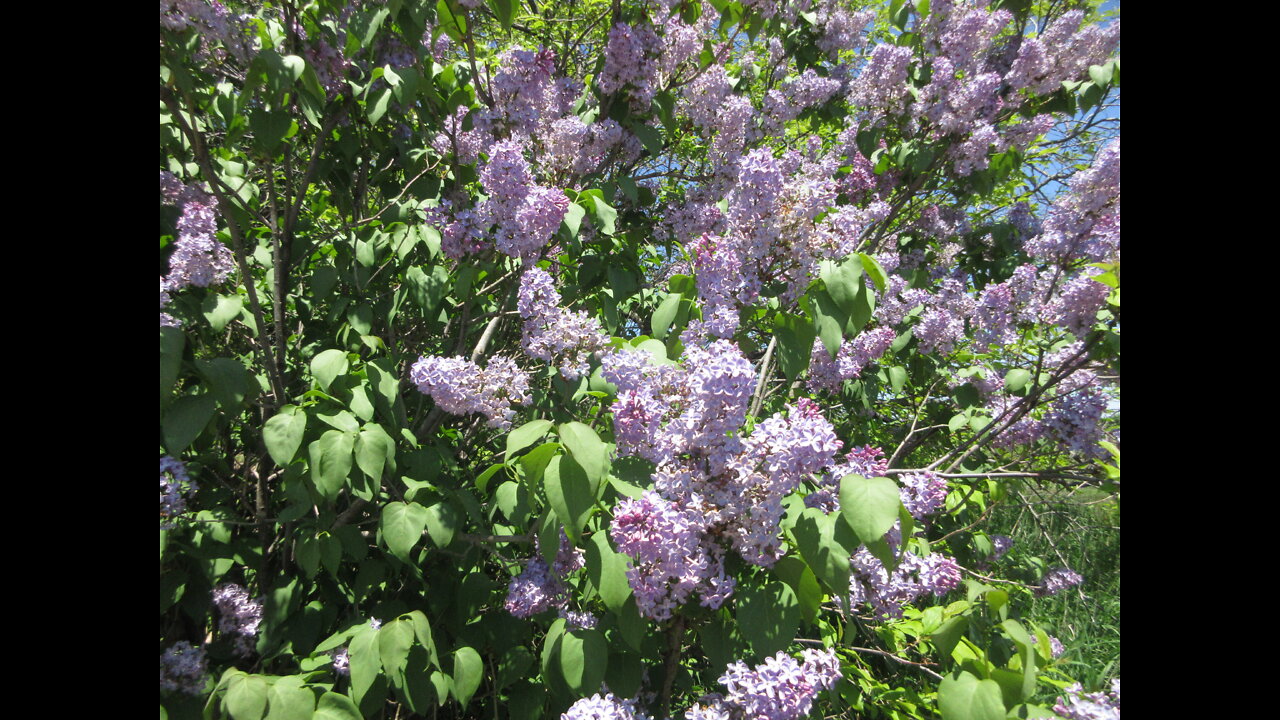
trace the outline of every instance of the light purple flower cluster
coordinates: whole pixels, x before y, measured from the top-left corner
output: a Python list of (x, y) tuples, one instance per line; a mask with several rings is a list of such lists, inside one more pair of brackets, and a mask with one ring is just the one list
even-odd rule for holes
[(1036, 596), (1046, 596), (1053, 595), (1067, 588), (1080, 584), (1083, 580), (1082, 576), (1066, 567), (1059, 567), (1051, 570), (1042, 578), (1036, 591)]
[(213, 601), (220, 615), (219, 631), (235, 637), (233, 644), (237, 654), (246, 655), (252, 652), (263, 614), (263, 603), (259, 600), (251, 599), (244, 588), (234, 583), (224, 583), (213, 590)]
[(350, 676), (350, 661), (348, 649), (346, 647), (336, 650), (332, 654), (332, 668), (336, 675), (345, 676)]
[(1067, 694), (1065, 698), (1060, 696), (1054, 706), (1053, 711), (1066, 720), (1120, 720), (1120, 680), (1116, 679), (1112, 681), (1110, 693), (1085, 693), (1081, 683), (1074, 683), (1066, 689)]
[(811, 391), (838, 392), (844, 381), (859, 378), (863, 369), (870, 363), (879, 359), (892, 345), (897, 336), (892, 328), (882, 327), (861, 334), (853, 340), (843, 342), (834, 361), (830, 356), (821, 340), (816, 339), (812, 350), (808, 386)]
[(1116, 21), (1104, 27), (1092, 25), (1079, 29), (1084, 16), (1080, 10), (1072, 10), (1059, 17), (1036, 38), (1022, 38), (1016, 57), (1004, 79), (1014, 91), (1026, 89), (1036, 95), (1044, 95), (1058, 90), (1063, 82), (1082, 78), (1089, 66), (1103, 64), (1119, 45), (1120, 23)]
[[(926, 593), (939, 597), (958, 586), (962, 578), (960, 567), (953, 559), (939, 553), (931, 553), (923, 558), (907, 551), (891, 574), (880, 561), (863, 545), (850, 559), (852, 574), (849, 599), (851, 609), (867, 602), (878, 618), (902, 618), (902, 608)], [(896, 526), (884, 537), (895, 553), (901, 542), (900, 526)]]
[(638, 709), (635, 699), (625, 700), (619, 700), (611, 693), (607, 693), (603, 696), (597, 693), (591, 697), (579, 699), (561, 715), (561, 720), (651, 720), (650, 716), (644, 714)]
[(524, 320), (522, 346), (530, 356), (550, 362), (558, 362), (561, 374), (568, 380), (576, 380), (588, 371), (591, 355), (604, 349), (609, 342), (598, 320), (581, 311), (570, 311), (558, 306), (561, 298), (550, 275), (539, 267), (529, 267), (522, 276), (518, 299), (518, 311)]
[(693, 265), (696, 270), (699, 296), (703, 299), (704, 311), (704, 331), (713, 337), (724, 338), (732, 336), (739, 326), (738, 303), (754, 297), (742, 268), (742, 260), (727, 238), (716, 238), (708, 234), (701, 236), (693, 246)]
[(989, 559), (990, 561), (994, 561), (998, 560), (1004, 556), (1012, 546), (1013, 542), (1012, 538), (1002, 535), (993, 535), (991, 538), (993, 549)]
[(220, 42), (229, 54), (242, 62), (247, 61), (252, 51), (245, 23), (230, 12), (226, 7), (216, 0), (205, 2), (201, 0), (160, 0), (160, 27), (179, 32), (188, 28), (194, 28), (202, 41), (201, 52), (207, 54), (211, 52), (210, 45), (215, 42)]
[(510, 428), (515, 414), (512, 405), (528, 405), (533, 401), (529, 393), (529, 375), (515, 365), (514, 360), (499, 356), (490, 358), (487, 367), (482, 370), (478, 365), (459, 357), (422, 357), (411, 367), (410, 378), (424, 394), (431, 396), (437, 405), (447, 412), (457, 415), (477, 413), (487, 416), (489, 426), (505, 430)]
[(169, 456), (161, 456), (160, 461), (160, 505), (161, 529), (171, 528), (173, 523), (164, 521), (186, 512), (187, 497), (198, 491), (198, 486), (189, 476), (184, 464), (180, 461)]
[(817, 40), (817, 47), (835, 60), (841, 50), (850, 50), (859, 48), (863, 43), (862, 34), (867, 25), (875, 19), (875, 10), (867, 10), (852, 13), (834, 5), (821, 7), (816, 15), (823, 33)]
[(536, 52), (517, 48), (506, 50), (499, 58), (499, 68), (493, 77), (492, 85), (495, 104), (500, 108), (505, 120), (513, 130), (529, 136), (557, 102), (557, 89), (553, 80), (555, 68), (555, 53), (551, 49), (543, 48)]
[(201, 695), (206, 684), (207, 660), (204, 648), (196, 648), (186, 641), (178, 641), (160, 656), (160, 690), (170, 692), (179, 692), (190, 695)]
[(497, 143), (490, 148), (490, 158), (480, 173), (480, 181), (489, 197), (475, 208), (484, 226), (497, 225), (495, 236), (497, 250), (509, 256), (523, 259), (527, 265), (535, 262), (566, 214), (570, 202), (562, 190), (534, 185), (530, 167), (524, 157), (522, 144), (514, 139)]
[[(570, 573), (582, 569), (585, 564), (584, 553), (570, 542), (565, 532), (562, 528), (556, 558), (550, 568), (541, 555), (539, 539), (535, 534), (534, 541), (535, 550), (521, 574), (510, 580), (505, 608), (516, 617), (527, 618), (554, 607), (559, 608), (562, 613), (567, 610), (568, 588), (565, 583)], [(575, 617), (575, 621), (586, 621), (580, 617)]]
[(1054, 199), (1040, 234), (1026, 243), (1026, 251), (1036, 259), (1065, 264), (1082, 258), (1094, 262), (1119, 260), (1120, 194), (1120, 141), (1118, 137), (1101, 150), (1090, 167), (1073, 175), (1066, 189)]
[(703, 541), (707, 524), (700, 508), (679, 505), (647, 490), (640, 498), (623, 500), (615, 508), (610, 533), (619, 551), (634, 558), (626, 573), (641, 615), (659, 621), (669, 619), (673, 612), (697, 592), (703, 604), (716, 609), (732, 593), (735, 581), (724, 574), (723, 552)]
[(802, 653), (802, 662), (780, 651), (752, 669), (740, 660), (730, 664), (719, 680), (729, 691), (719, 703), (719, 709), (733, 716), (762, 720), (796, 720), (808, 714), (818, 693), (834, 686), (841, 676), (839, 661), (833, 650), (806, 649)]
[(620, 22), (610, 30), (605, 55), (605, 65), (598, 80), (599, 89), (606, 96), (627, 88), (631, 106), (637, 110), (647, 109), (657, 89), (655, 81), (662, 47), (662, 42), (648, 23), (632, 26)]
[(944, 505), (948, 492), (948, 485), (946, 480), (929, 471), (918, 473), (910, 473), (900, 477), (901, 488), (900, 495), (903, 505), (916, 520), (920, 520), (941, 510)]
[[(182, 214), (177, 223), (178, 236), (169, 260), (169, 274), (161, 279), (161, 308), (167, 304), (170, 293), (192, 285), (202, 287), (223, 282), (234, 268), (230, 250), (216, 238), (215, 199), (197, 188), (184, 185), (168, 171), (160, 171), (161, 194), (166, 204), (180, 205)], [(178, 321), (162, 312), (160, 326), (178, 326)]]
[(766, 95), (764, 102), (764, 111), (768, 121), (765, 126), (765, 132), (772, 134), (780, 132), (785, 124), (799, 116), (805, 109), (823, 104), (840, 90), (841, 84), (839, 80), (819, 75), (810, 67), (799, 75), (787, 80), (781, 87), (770, 90)]
[(1065, 283), (1055, 297), (1042, 305), (1041, 316), (1044, 321), (1056, 324), (1077, 336), (1082, 338), (1090, 331), (1097, 320), (1097, 313), (1103, 306), (1111, 291), (1109, 287), (1091, 278), (1101, 270), (1091, 267), (1092, 273), (1081, 273)]
[(1048, 637), (1050, 644), (1050, 652), (1051, 658), (1056, 658), (1061, 656), (1065, 652), (1065, 648), (1059, 639), (1051, 635)]
[(849, 93), (849, 102), (872, 116), (901, 113), (910, 97), (907, 85), (907, 76), (913, 53), (911, 48), (884, 43), (876, 46), (862, 71), (852, 83)]

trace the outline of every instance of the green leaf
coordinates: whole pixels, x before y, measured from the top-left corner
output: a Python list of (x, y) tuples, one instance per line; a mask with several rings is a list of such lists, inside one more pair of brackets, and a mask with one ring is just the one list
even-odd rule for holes
[(336, 349), (330, 349), (322, 352), (313, 358), (310, 365), (312, 373), (321, 389), (327, 392), (334, 379), (348, 371), (349, 365), (346, 353)]
[(552, 421), (544, 419), (535, 419), (511, 431), (507, 436), (504, 462), (509, 462), (514, 454), (534, 443), (545, 435), (553, 425)]
[(517, 0), (490, 0), (489, 5), (504, 29), (509, 31), (512, 27), (517, 7)]
[(414, 610), (407, 614), (414, 627), (419, 643), (426, 648), (431, 663), (438, 668), (439, 666), (439, 660), (430, 625), (424, 613), (419, 610)]
[(243, 307), (243, 300), (238, 295), (226, 296), (219, 295), (217, 296), (209, 295), (202, 304), (202, 315), (215, 332), (221, 333), (229, 323), (241, 314)]
[(354, 449), (356, 465), (376, 484), (380, 481), (385, 467), (394, 465), (395, 446), (393, 440), (380, 425), (372, 424), (366, 424), (355, 440)]
[(345, 485), (352, 466), (355, 434), (334, 429), (327, 431), (309, 447), (312, 460), (312, 478), (318, 492), (328, 500), (334, 500)]
[(585, 561), (587, 576), (600, 595), (607, 608), (614, 613), (619, 612), (632, 593), (626, 574), (627, 566), (626, 558), (614, 550), (609, 544), (608, 533), (598, 532), (593, 534), (585, 548)]
[(945, 621), (931, 636), (942, 658), (950, 658), (954, 649), (968, 628), (968, 620), (966, 616), (960, 615)]
[(813, 323), (805, 317), (782, 312), (774, 316), (774, 329), (778, 342), (777, 349), (781, 368), (788, 379), (793, 381), (808, 368), (817, 331)]
[(900, 366), (891, 366), (888, 370), (888, 374), (891, 387), (895, 393), (901, 393), (907, 381), (907, 372), (905, 368)]
[(607, 668), (609, 656), (607, 643), (599, 630), (587, 629), (567, 632), (561, 638), (559, 650), (559, 662), (562, 674), (570, 690), (581, 697), (598, 692)]
[(568, 536), (576, 544), (580, 538), (581, 530), (592, 508), (595, 499), (590, 482), (585, 471), (573, 457), (565, 455), (559, 455), (552, 458), (544, 472), (544, 486), (548, 501), (556, 516), (564, 526)]
[[(818, 579), (822, 580), (836, 595), (848, 594), (850, 575), (850, 551), (836, 537), (840, 525), (847, 529), (847, 524), (838, 523), (839, 515), (827, 515), (817, 508), (806, 508), (800, 515), (791, 531), (803, 559)], [(849, 544), (856, 548), (856, 537)]]
[(385, 625), (376, 631), (379, 659), (388, 677), (393, 677), (404, 672), (408, 658), (415, 636), (415, 631), (411, 622), (405, 619), (398, 619)]
[(162, 424), (163, 434), (168, 454), (176, 457), (194, 441), (201, 434), (215, 414), (216, 408), (216, 401), (212, 394), (182, 396), (174, 401), (165, 414)]
[(648, 152), (655, 157), (661, 155), (664, 145), (662, 134), (660, 130), (652, 126), (641, 123), (636, 123), (631, 125), (631, 129)]
[(440, 265), (432, 266), (430, 276), (421, 267), (412, 267), (406, 274), (406, 279), (409, 289), (411, 299), (425, 312), (429, 313), (438, 306), (450, 289), (449, 275), (446, 269)]
[(263, 429), (263, 438), (269, 454), (278, 466), (287, 467), (295, 457), (303, 439), (307, 421), (305, 412), (293, 405), (286, 405), (266, 422)]
[(884, 293), (887, 282), (887, 275), (882, 267), (874, 257), (863, 253), (858, 253), (858, 257), (861, 265), (873, 282), (876, 288), (877, 292)]
[(240, 675), (231, 680), (224, 699), (224, 707), (234, 720), (261, 720), (266, 709), (268, 685), (263, 678), (252, 675)]
[(943, 678), (938, 689), (938, 704), (943, 720), (1004, 720), (1006, 713), (999, 685), (992, 680), (980, 680), (969, 672), (959, 672)]
[(427, 507), (426, 514), (427, 531), (434, 544), (439, 548), (444, 548), (451, 544), (463, 518), (451, 503), (441, 502)]
[(798, 599), (791, 587), (782, 582), (770, 581), (762, 587), (739, 587), (736, 614), (740, 633), (749, 642), (756, 653), (762, 656), (770, 656), (787, 647), (795, 637), (801, 617)]
[(864, 286), (861, 279), (863, 271), (863, 263), (855, 257), (837, 264), (831, 261), (822, 261), (820, 268), (820, 277), (823, 281), (827, 291), (840, 307), (848, 314), (853, 314), (857, 301), (857, 296)]
[(814, 288), (809, 291), (810, 307), (817, 333), (830, 357), (835, 359), (843, 342), (843, 329), (848, 321), (847, 315), (830, 296), (825, 290)]
[(162, 406), (168, 400), (181, 367), (183, 350), (185, 343), (185, 335), (177, 328), (163, 326), (160, 330), (160, 397)]
[(383, 539), (392, 553), (405, 562), (411, 562), (409, 554), (412, 549), (421, 538), (426, 527), (428, 514), (426, 508), (414, 503), (391, 502), (384, 506), (380, 518), (380, 523)]
[(665, 339), (676, 317), (683, 295), (671, 293), (667, 295), (654, 312), (651, 321), (651, 328), (653, 336), (660, 340)]
[(316, 703), (313, 692), (304, 685), (303, 679), (299, 676), (287, 676), (277, 679), (268, 692), (268, 704), (269, 710), (266, 720), (308, 720), (312, 718)]
[(1088, 70), (1088, 74), (1095, 85), (1102, 86), (1108, 85), (1111, 81), (1113, 72), (1111, 66), (1107, 65), (1108, 66), (1091, 65)]
[(1019, 368), (1015, 368), (1007, 373), (1004, 380), (1005, 389), (1012, 393), (1017, 393), (1022, 391), (1031, 380), (1031, 372), (1027, 370)]
[(465, 709), (480, 684), (483, 674), (483, 663), (478, 653), (470, 647), (463, 646), (454, 652), (454, 670), (452, 675), (455, 695), (461, 705)]
[(617, 216), (617, 211), (605, 202), (603, 198), (599, 196), (592, 196), (592, 203), (590, 207), (593, 217), (599, 231), (604, 234), (612, 236), (616, 233), (615, 224)]
[(816, 621), (823, 593), (814, 572), (798, 557), (788, 555), (778, 560), (771, 571), (792, 589), (796, 596), (803, 621), (811, 624)]
[(600, 483), (608, 473), (610, 462), (608, 445), (601, 440), (593, 428), (580, 422), (573, 421), (561, 424), (558, 429), (561, 440), (575, 461), (582, 467), (591, 483), (593, 498)]
[[(381, 664), (377, 639), (378, 633), (369, 628), (354, 636), (349, 646), (349, 664), (352, 700), (360, 704), (365, 695), (374, 689), (375, 684), (381, 675)], [(325, 704), (322, 696), (320, 707)]]
[(562, 223), (568, 232), (570, 238), (576, 238), (579, 233), (582, 220), (586, 213), (583, 207), (576, 203), (571, 203), (568, 208), (566, 215)]
[(361, 713), (350, 697), (333, 692), (325, 692), (321, 697), (311, 720), (363, 720)]
[(886, 477), (865, 478), (855, 473), (843, 477), (840, 484), (840, 502), (842, 515), (863, 543), (878, 541), (896, 523), (901, 505), (899, 489), (896, 483)]

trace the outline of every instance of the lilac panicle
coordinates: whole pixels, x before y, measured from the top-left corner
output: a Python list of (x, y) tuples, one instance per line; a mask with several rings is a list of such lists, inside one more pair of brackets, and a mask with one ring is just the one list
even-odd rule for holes
[(178, 692), (190, 695), (201, 695), (206, 682), (207, 661), (203, 647), (196, 648), (186, 641), (178, 641), (160, 656), (160, 690), (170, 692)]

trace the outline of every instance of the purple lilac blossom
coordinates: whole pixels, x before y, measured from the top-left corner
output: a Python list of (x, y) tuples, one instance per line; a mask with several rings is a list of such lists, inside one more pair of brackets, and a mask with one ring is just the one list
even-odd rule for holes
[(1012, 546), (1013, 542), (1012, 538), (1002, 535), (993, 535), (991, 538), (993, 549), (989, 558), (990, 562), (998, 560), (1004, 556)]
[(190, 695), (201, 695), (206, 682), (207, 659), (203, 648), (196, 648), (186, 641), (179, 641), (173, 645), (160, 656), (160, 690), (170, 692), (178, 692)]
[(350, 675), (350, 665), (349, 652), (347, 648), (342, 648), (332, 652), (332, 668), (336, 675), (347, 677)]
[(945, 503), (948, 491), (947, 481), (931, 472), (926, 471), (921, 473), (912, 473), (901, 476), (900, 481), (901, 485), (900, 494), (904, 506), (916, 520), (920, 520), (941, 510)]
[(1051, 570), (1042, 578), (1036, 591), (1036, 596), (1044, 596), (1053, 595), (1065, 589), (1079, 584), (1083, 581), (1083, 577), (1066, 567), (1059, 567)]
[(1054, 199), (1040, 234), (1026, 243), (1026, 251), (1035, 259), (1064, 264), (1080, 259), (1096, 262), (1119, 260), (1120, 174), (1120, 141), (1118, 137), (1101, 150), (1090, 167), (1073, 175), (1066, 189)]
[(743, 717), (758, 720), (796, 720), (808, 714), (819, 691), (831, 688), (840, 677), (839, 661), (832, 650), (819, 650), (805, 649), (802, 663), (782, 651), (753, 668), (740, 661), (730, 664), (718, 681), (728, 689), (722, 703), (741, 713)]
[(262, 619), (263, 607), (261, 600), (251, 599), (244, 588), (234, 583), (224, 583), (213, 590), (213, 601), (220, 614), (219, 630), (223, 633), (234, 636), (234, 648), (239, 655), (246, 655), (253, 651), (254, 643)]
[(531, 404), (528, 374), (518, 368), (513, 360), (499, 356), (490, 358), (485, 369), (460, 357), (422, 357), (411, 367), (410, 380), (425, 394), (429, 395), (441, 409), (452, 414), (460, 415), (477, 413), (487, 416), (490, 428), (509, 429), (516, 412), (510, 406)]
[(560, 716), (561, 720), (652, 720), (640, 711), (634, 700), (619, 700), (612, 693), (608, 693), (603, 696), (597, 693), (591, 697), (579, 699)]
[(1052, 710), (1066, 720), (1120, 720), (1120, 705), (1119, 678), (1112, 682), (1110, 695), (1102, 692), (1092, 693), (1085, 693), (1081, 683), (1075, 683), (1067, 688), (1065, 697), (1059, 696)]
[[(161, 456), (160, 461), (160, 515), (162, 519), (177, 516), (186, 511), (187, 498), (198, 491), (198, 485), (190, 479), (184, 464), (180, 461), (169, 456)], [(161, 529), (172, 528), (172, 522), (161, 522)]]
[(518, 310), (524, 321), (521, 345), (530, 356), (550, 362), (558, 361), (561, 374), (568, 380), (576, 380), (588, 371), (590, 355), (604, 350), (608, 342), (598, 320), (581, 311), (574, 312), (558, 307), (560, 296), (550, 275), (540, 268), (530, 267), (522, 276), (518, 299)]
[(1065, 651), (1065, 647), (1057, 637), (1049, 635), (1048, 637), (1050, 645), (1050, 654), (1051, 658), (1056, 658), (1061, 656)]

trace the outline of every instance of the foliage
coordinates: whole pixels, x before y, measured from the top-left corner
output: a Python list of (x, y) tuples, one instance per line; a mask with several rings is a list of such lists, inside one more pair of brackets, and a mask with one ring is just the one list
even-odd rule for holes
[(807, 0), (541, 0), (219, 2), (161, 1), (160, 643), (162, 716), (281, 720), (413, 717), (864, 717), (933, 718), (1076, 717), (1089, 702), (1119, 716), (1119, 21), (1085, 3)]

